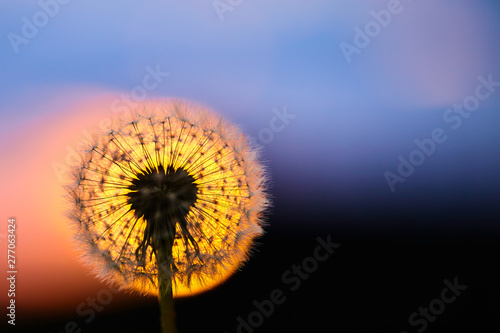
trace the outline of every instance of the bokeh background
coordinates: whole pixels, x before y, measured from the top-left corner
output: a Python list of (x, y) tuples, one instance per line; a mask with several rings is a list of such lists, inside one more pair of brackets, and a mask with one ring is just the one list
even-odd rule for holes
[[(0, 251), (7, 253), (7, 218), (17, 218), (17, 252), (16, 327), (6, 325), (5, 307), (8, 303), (6, 278), (1, 278), (2, 331), (23, 332), (159, 332), (157, 300), (124, 293), (112, 293), (77, 260), (64, 219), (63, 173), (74, 163), (79, 141), (122, 111), (131, 110), (136, 101), (165, 97), (189, 98), (221, 113), (263, 147), (263, 159), (270, 173), (273, 202), (266, 235), (261, 238), (249, 263), (224, 284), (204, 294), (177, 300), (179, 332), (416, 332), (424, 326), (409, 324), (408, 317), (440, 296), (446, 278), (469, 287), (423, 329), (428, 332), (477, 331), (499, 327), (500, 295), (498, 265), (500, 158), (500, 83), (479, 91), (490, 94), (469, 114), (449, 110), (473, 97), (482, 79), (500, 82), (500, 4), (495, 1), (416, 0), (386, 1), (270, 1), (254, 0), (154, 1), (2, 0), (0, 4), (0, 209)], [(342, 245), (306, 277), (300, 279), (300, 287), (292, 292), (282, 275), (314, 254), (318, 237), (328, 238)], [(403, 181), (389, 186), (387, 172), (397, 175), (401, 160), (417, 156), (415, 140), (428, 140), (437, 127), (447, 136)], [(274, 289), (282, 290), (287, 300), (255, 327), (239, 328), (238, 316), (246, 319), (257, 310), (254, 301), (268, 300)], [(2, 276), (7, 275), (6, 256), (1, 255)], [(102, 300), (93, 308), (93, 299)]]

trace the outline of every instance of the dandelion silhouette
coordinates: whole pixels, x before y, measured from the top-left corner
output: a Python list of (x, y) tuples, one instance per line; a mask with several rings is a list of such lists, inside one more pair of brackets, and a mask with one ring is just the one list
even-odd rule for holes
[(73, 184), (67, 187), (72, 205), (69, 215), (75, 228), (75, 238), (83, 257), (101, 279), (113, 282), (123, 288), (159, 295), (164, 332), (175, 331), (172, 296), (194, 287), (199, 289), (219, 283), (230, 275), (247, 260), (253, 239), (262, 234), (262, 214), (268, 203), (265, 191), (265, 173), (258, 161), (258, 154), (236, 127), (227, 123), (204, 108), (181, 101), (167, 101), (163, 103), (142, 103), (129, 119), (121, 121), (104, 133), (95, 136), (94, 141), (82, 155), (81, 164), (69, 175)]

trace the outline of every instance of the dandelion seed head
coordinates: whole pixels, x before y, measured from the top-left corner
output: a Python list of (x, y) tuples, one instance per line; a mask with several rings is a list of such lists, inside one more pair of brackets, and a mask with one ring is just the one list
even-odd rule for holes
[[(134, 114), (110, 126), (109, 130), (94, 136), (94, 141), (82, 151), (81, 163), (68, 176), (71, 182), (67, 189), (72, 208), (67, 212), (75, 230), (75, 239), (84, 259), (102, 279), (114, 282), (123, 288), (136, 290), (142, 293), (158, 294), (158, 273), (171, 278), (174, 296), (198, 292), (216, 285), (226, 279), (246, 261), (254, 239), (262, 234), (263, 212), (269, 203), (265, 190), (266, 176), (263, 167), (258, 161), (258, 153), (236, 127), (202, 107), (182, 101), (170, 100), (163, 103), (140, 103)], [(171, 244), (171, 251), (164, 252), (165, 244)]]

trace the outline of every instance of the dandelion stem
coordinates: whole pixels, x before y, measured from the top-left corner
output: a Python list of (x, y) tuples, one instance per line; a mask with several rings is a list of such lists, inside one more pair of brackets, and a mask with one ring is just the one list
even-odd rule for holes
[[(172, 286), (172, 282), (170, 276), (163, 271), (165, 270), (158, 268), (159, 294), (160, 316), (162, 317), (160, 318), (162, 326), (162, 333), (177, 333), (175, 318), (175, 311), (173, 297)], [(172, 249), (167, 245), (166, 253), (161, 253), (166, 249), (162, 249), (157, 253), (159, 254), (158, 258), (160, 263), (165, 262), (165, 256), (171, 256)]]
[(165, 280), (160, 280), (160, 290), (162, 289), (162, 285), (168, 284), (168, 286), (163, 286), (167, 289), (165, 293), (159, 292), (159, 299), (161, 315), (162, 331), (164, 333), (177, 333), (177, 330), (175, 322), (175, 313), (171, 283), (170, 281), (166, 282)]

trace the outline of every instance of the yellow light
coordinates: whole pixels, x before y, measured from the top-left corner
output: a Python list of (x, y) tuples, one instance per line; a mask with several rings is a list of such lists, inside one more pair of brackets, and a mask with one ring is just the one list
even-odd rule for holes
[[(185, 296), (201, 292), (220, 284), (236, 271), (247, 258), (254, 238), (262, 234), (262, 213), (268, 204), (264, 188), (265, 175), (262, 167), (257, 160), (258, 155), (238, 129), (202, 107), (178, 101), (170, 101), (163, 103), (143, 103), (134, 115), (95, 137), (94, 143), (83, 153), (81, 165), (70, 176), (72, 183), (68, 188), (72, 203), (72, 208), (69, 214), (75, 229), (75, 238), (85, 260), (103, 280), (113, 281), (124, 288), (150, 294), (158, 294), (158, 263), (152, 246), (146, 247), (146, 253), (142, 261), (136, 251), (144, 241), (148, 222), (132, 206), (130, 199), (132, 183), (139, 179), (141, 172), (169, 166), (174, 170), (183, 169), (193, 179), (197, 190), (196, 199), (193, 205), (183, 205), (189, 210), (185, 217), (187, 228), (183, 230), (181, 223), (175, 223), (170, 271), (174, 296)], [(186, 235), (192, 236), (195, 243), (187, 241)], [(169, 193), (175, 203), (175, 199), (178, 193)], [(135, 192), (150, 191), (150, 187)], [(165, 208), (159, 206), (158, 214)]]

